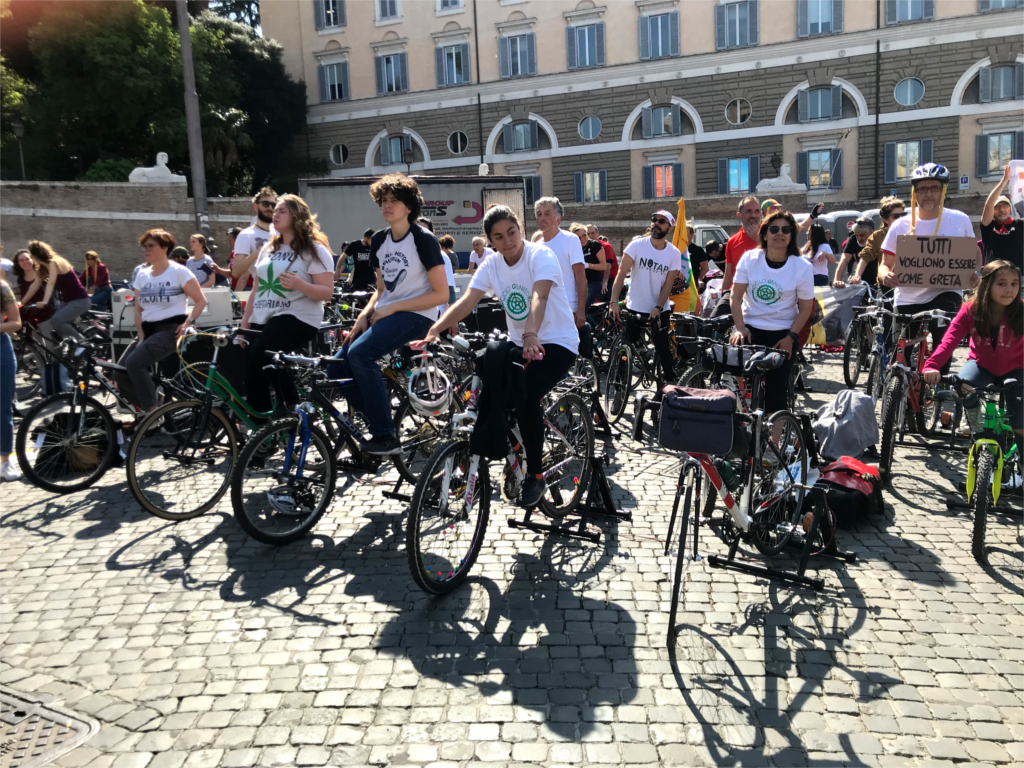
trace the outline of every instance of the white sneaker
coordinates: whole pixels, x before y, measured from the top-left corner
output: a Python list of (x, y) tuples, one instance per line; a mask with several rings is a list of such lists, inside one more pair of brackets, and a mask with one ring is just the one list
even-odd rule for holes
[(22, 473), (16, 461), (4, 461), (0, 466), (0, 480), (7, 481), (15, 481), (21, 478)]

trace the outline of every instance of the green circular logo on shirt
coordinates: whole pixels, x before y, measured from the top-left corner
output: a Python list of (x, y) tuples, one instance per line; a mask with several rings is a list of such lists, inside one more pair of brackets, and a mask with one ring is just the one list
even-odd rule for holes
[(529, 298), (530, 292), (523, 286), (516, 284), (512, 284), (503, 291), (501, 299), (506, 312), (512, 319), (518, 321), (523, 320), (529, 315)]
[(754, 289), (754, 296), (761, 304), (772, 305), (782, 298), (782, 287), (777, 283), (771, 280), (768, 280), (756, 285)]

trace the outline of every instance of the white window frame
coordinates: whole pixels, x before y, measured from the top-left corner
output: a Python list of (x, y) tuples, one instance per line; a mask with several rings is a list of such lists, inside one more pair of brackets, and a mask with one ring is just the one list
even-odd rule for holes
[(745, 2), (725, 4), (726, 49), (749, 46), (749, 5)]
[(343, 92), (343, 83), (341, 77), (342, 63), (323, 64), (328, 90), (329, 101), (344, 100), (348, 95)]
[[(1010, 100), (1015, 99), (1015, 69), (1013, 65), (1007, 66), (998, 66), (990, 68), (991, 78), (991, 102)], [(997, 93), (997, 83), (999, 84)]]
[(339, 28), (343, 26), (340, 22), (341, 11), (340, 7), (345, 0), (324, 0), (324, 27), (319, 31), (331, 30)]
[[(585, 140), (596, 140), (600, 135), (603, 129), (603, 123), (599, 117), (595, 115), (588, 115), (581, 119), (578, 125), (578, 135)], [(597, 132), (592, 136), (588, 137), (583, 134), (583, 127), (584, 123), (591, 120), (597, 120)]]
[(673, 135), (672, 130), (672, 118), (673, 110), (671, 105), (663, 105), (661, 106), (653, 107), (651, 111), (651, 127), (652, 137), (657, 138)]
[[(374, 0), (375, 16), (377, 23), (391, 23), (401, 19), (401, 8), (399, 4), (399, 0)], [(386, 8), (393, 9), (393, 13), (386, 15), (382, 12)]]
[(807, 151), (808, 189), (818, 190), (831, 188), (831, 159), (832, 149), (812, 149)]
[[(333, 144), (329, 151), (329, 159), (331, 163), (340, 167), (346, 164), (347, 162), (348, 149), (344, 144)], [(334, 159), (334, 148), (344, 148), (346, 156), (339, 162)]]
[(523, 77), (529, 75), (528, 44), (527, 39), (529, 32), (517, 35), (512, 35), (508, 37), (509, 54), (509, 70), (511, 78)]
[(897, 23), (902, 23), (921, 20), (923, 19), (923, 0), (896, 0), (897, 6)]
[(594, 171), (592, 172), (583, 172), (583, 200), (580, 202), (601, 202), (600, 179), (600, 171)]
[(384, 60), (382, 64), (384, 75), (383, 79), (384, 87), (384, 93), (388, 94), (401, 92), (400, 73), (400, 67), (397, 60), (398, 54), (387, 54), (380, 57)]
[(513, 152), (519, 152), (532, 151), (531, 140), (531, 124), (528, 122), (514, 124), (512, 128), (514, 141), (513, 144)]
[[(911, 140), (896, 143), (896, 161), (894, 170), (896, 180), (901, 182), (910, 180), (913, 170), (920, 165), (922, 142), (919, 140)], [(904, 174), (900, 175), (900, 161), (901, 151), (902, 149), (904, 160)], [(914, 153), (914, 157), (911, 162), (911, 149)]]
[[(818, 88), (809, 90), (807, 103), (808, 107), (807, 118), (809, 122), (832, 120), (832, 93), (831, 88), (825, 88)], [(823, 109), (824, 94), (828, 96), (828, 109)]]
[[(806, 0), (808, 11), (808, 34), (811, 36), (832, 34), (833, 21), (833, 0)], [(821, 29), (824, 24), (828, 25), (828, 29)], [(822, 19), (827, 14), (827, 20)]]
[(405, 164), (404, 153), (404, 137), (400, 135), (385, 137), (384, 141), (387, 141), (389, 146), (389, 154), (391, 158), (391, 164)]
[[(748, 100), (742, 97), (736, 97), (728, 102), (725, 109), (725, 114), (727, 122), (731, 125), (740, 126), (744, 125), (749, 121), (752, 114), (752, 106)], [(748, 110), (747, 119), (740, 122), (733, 122), (729, 117), (729, 110), (732, 105), (738, 102), (742, 102), (746, 103)], [(739, 108), (737, 111), (737, 117), (739, 117)]]
[(1014, 9), (1019, 7), (1019, 0), (990, 0), (989, 11), (993, 10)]
[[(1013, 159), (1014, 141), (1014, 133), (1012, 132), (1003, 132), (986, 134), (989, 146), (987, 155), (989, 159), (989, 165), (987, 171), (987, 175), (993, 176), (1003, 174), (1003, 168)], [(992, 163), (992, 148), (993, 140), (997, 141), (1000, 145), (1005, 145), (1006, 152), (1005, 163), (1001, 146), (997, 150), (997, 161), (994, 167)]]
[[(894, 89), (893, 98), (900, 106), (908, 107), (912, 107), (919, 103), (923, 99), (925, 91), (924, 81), (917, 77), (906, 77), (899, 82)], [(912, 103), (905, 103), (900, 101), (898, 96), (900, 88), (906, 83), (910, 83), (911, 81), (915, 81), (921, 85), (921, 95), (917, 100)]]
[(436, 0), (436, 15), (440, 16), (463, 12), (466, 10), (464, 0)]
[[(750, 192), (749, 157), (742, 157), (740, 158), (728, 158), (729, 194), (735, 194)], [(744, 187), (741, 179), (746, 168), (747, 183)], [(732, 181), (735, 169), (737, 185), (733, 185)]]
[(649, 15), (649, 43), (650, 59), (666, 58), (671, 56), (671, 13), (665, 13)]
[(658, 198), (679, 196), (673, 187), (674, 182), (673, 163), (663, 164), (662, 163), (651, 164), (652, 172), (654, 197)]
[(597, 31), (596, 24), (589, 24), (575, 27), (576, 43), (576, 54), (577, 68), (589, 68), (598, 66), (597, 55)]

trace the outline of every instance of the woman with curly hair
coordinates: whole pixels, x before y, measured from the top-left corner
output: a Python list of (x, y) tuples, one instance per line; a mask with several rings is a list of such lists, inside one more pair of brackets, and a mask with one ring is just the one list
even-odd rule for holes
[(90, 297), (70, 263), (54, 251), (46, 242), (32, 240), (28, 245), (28, 251), (36, 270), (37, 276), (22, 299), (22, 306), (28, 306), (31, 299), (36, 297), (41, 287), (45, 286), (41, 299), (34, 304), (38, 310), (48, 306), (55, 292), (59, 295), (62, 304), (49, 319), (39, 325), (46, 346), (53, 348), (59, 339), (69, 337), (81, 339), (81, 335), (71, 323), (91, 309)]

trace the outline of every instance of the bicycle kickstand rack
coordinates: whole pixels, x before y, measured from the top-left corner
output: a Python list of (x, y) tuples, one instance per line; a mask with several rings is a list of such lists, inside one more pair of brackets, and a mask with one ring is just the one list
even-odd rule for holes
[(606, 414), (600, 402), (600, 399), (596, 391), (591, 391), (590, 395), (591, 415), (593, 419), (595, 427), (595, 432), (606, 438), (613, 438), (614, 434)]
[(588, 540), (594, 543), (600, 542), (602, 532), (598, 530), (590, 530), (588, 526), (592, 513), (619, 520), (632, 521), (632, 513), (617, 510), (614, 505), (604, 468), (605, 457), (589, 456), (589, 460), (592, 472), (591, 481), (587, 496), (581, 510), (578, 524), (557, 525), (537, 523), (531, 519), (535, 509), (528, 509), (522, 521), (514, 518), (509, 520), (509, 525), (515, 529), (526, 529), (534, 532), (552, 534)]
[(397, 481), (393, 489), (389, 491), (383, 491), (382, 495), (386, 498), (406, 503), (411, 502), (411, 496), (405, 493), (401, 493), (400, 490), (405, 480), (400, 476)]

